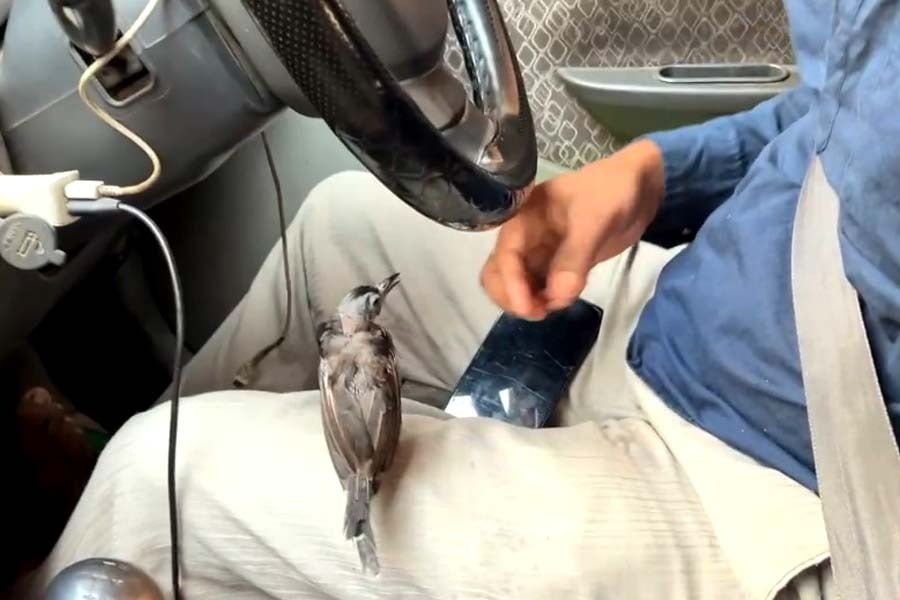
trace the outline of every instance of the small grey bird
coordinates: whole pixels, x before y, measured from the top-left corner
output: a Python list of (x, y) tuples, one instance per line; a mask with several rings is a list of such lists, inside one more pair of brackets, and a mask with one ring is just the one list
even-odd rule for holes
[(331, 320), (319, 325), (317, 333), (320, 352), (319, 380), (324, 434), (334, 468), (347, 495), (344, 529), (346, 537), (356, 542), (363, 570), (376, 576), (380, 570), (374, 536), (369, 519), (370, 500), (376, 492), (380, 476), (390, 467), (399, 440), (401, 424), (400, 384), (393, 341), (388, 331), (376, 323), (386, 296), (399, 283), (399, 274), (394, 274), (375, 286), (360, 286), (350, 291), (340, 303), (337, 313)]

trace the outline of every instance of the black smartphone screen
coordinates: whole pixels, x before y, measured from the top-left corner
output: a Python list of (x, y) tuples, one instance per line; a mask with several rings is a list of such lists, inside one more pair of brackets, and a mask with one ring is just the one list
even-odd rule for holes
[(597, 339), (603, 315), (602, 309), (586, 301), (580, 300), (567, 308), (550, 314), (543, 321), (527, 321), (503, 314), (493, 326), (457, 385), (446, 408), (447, 412), (458, 417), (488, 417), (531, 428), (541, 427), (548, 421)]

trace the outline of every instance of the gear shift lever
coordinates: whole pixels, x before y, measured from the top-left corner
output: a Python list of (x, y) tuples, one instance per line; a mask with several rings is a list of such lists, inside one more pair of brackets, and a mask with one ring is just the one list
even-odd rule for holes
[(163, 595), (157, 586), (148, 575), (136, 567), (122, 561), (106, 559), (88, 559), (68, 567), (53, 579), (44, 597), (48, 600), (163, 600)]
[(103, 56), (112, 48), (116, 41), (117, 35), (117, 29), (115, 19), (115, 12), (111, 0), (49, 0), (49, 4), (64, 31), (72, 43), (85, 52), (95, 57)]

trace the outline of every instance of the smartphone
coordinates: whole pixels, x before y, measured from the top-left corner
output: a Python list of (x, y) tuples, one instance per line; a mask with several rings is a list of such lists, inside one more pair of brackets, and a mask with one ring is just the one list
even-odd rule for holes
[(603, 312), (599, 307), (583, 300), (579, 300), (568, 308), (552, 313), (540, 321), (528, 321), (504, 314), (496, 321), (454, 390), (445, 411), (457, 417), (487, 417), (526, 427), (537, 428), (544, 426), (552, 416), (558, 403), (568, 390), (570, 384), (598, 338)]

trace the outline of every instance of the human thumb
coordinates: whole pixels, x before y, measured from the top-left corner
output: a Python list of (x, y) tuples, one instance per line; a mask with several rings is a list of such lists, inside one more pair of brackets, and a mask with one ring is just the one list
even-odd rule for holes
[(586, 284), (588, 273), (593, 266), (597, 240), (596, 233), (585, 223), (580, 223), (570, 228), (560, 244), (549, 266), (544, 294), (549, 308), (553, 309), (565, 307), (572, 303), (583, 290)]

